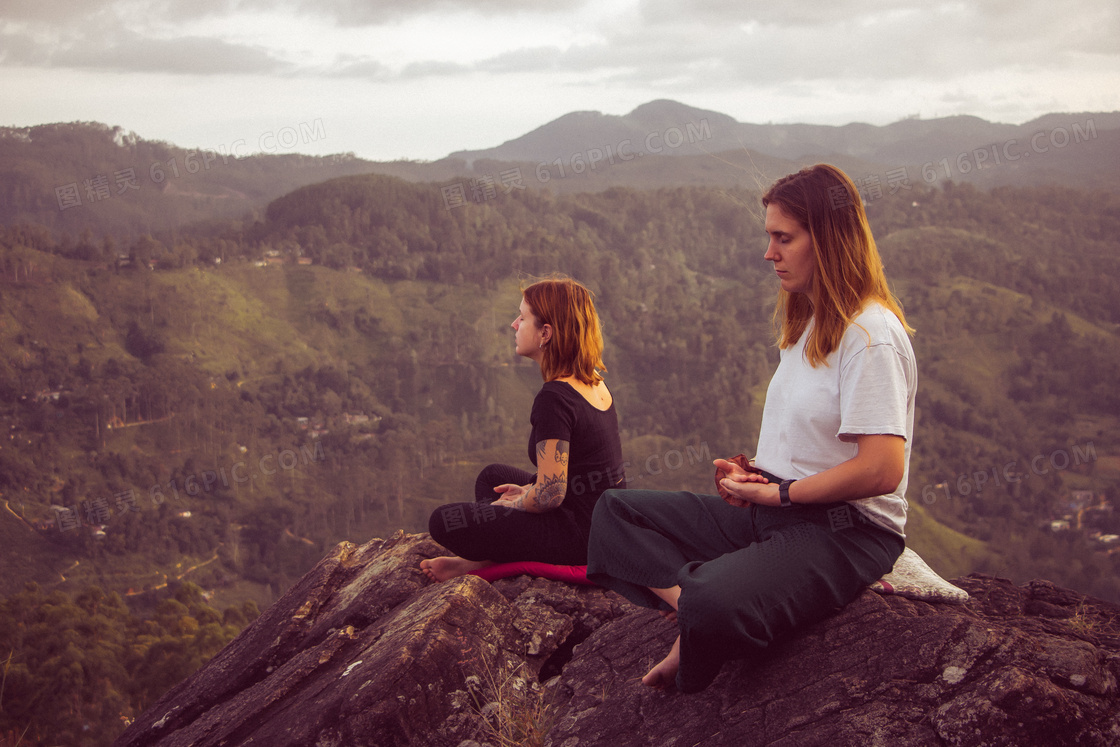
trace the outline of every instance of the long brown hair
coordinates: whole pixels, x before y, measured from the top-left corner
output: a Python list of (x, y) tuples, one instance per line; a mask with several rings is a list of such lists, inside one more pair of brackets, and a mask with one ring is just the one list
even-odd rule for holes
[(539, 326), (550, 324), (554, 333), (545, 345), (540, 363), (542, 377), (546, 382), (572, 375), (584, 384), (593, 385), (603, 380), (601, 373), (607, 370), (602, 361), (603, 339), (600, 320), (593, 303), (594, 294), (579, 282), (566, 276), (558, 275), (534, 282), (521, 290)]
[(813, 281), (816, 300), (815, 307), (807, 294), (779, 290), (774, 316), (779, 347), (784, 349), (797, 343), (812, 318), (815, 326), (804, 348), (810, 365), (827, 364), (826, 359), (837, 347), (846, 329), (870, 299), (877, 301), (894, 313), (908, 333), (912, 333), (897, 299), (889, 289), (882, 263), (857, 188), (841, 170), (829, 164), (819, 164), (781, 178), (762, 197), (763, 206), (775, 205), (809, 232), (816, 261), (816, 269)]

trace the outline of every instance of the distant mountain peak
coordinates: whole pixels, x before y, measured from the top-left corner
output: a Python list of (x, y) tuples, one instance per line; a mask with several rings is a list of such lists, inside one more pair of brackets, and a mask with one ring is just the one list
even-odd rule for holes
[(639, 116), (647, 114), (651, 112), (660, 113), (668, 111), (692, 110), (694, 108), (675, 100), (669, 99), (658, 99), (642, 104), (631, 111), (629, 115), (635, 115)]
[(659, 99), (641, 105), (632, 110), (626, 117), (638, 120), (661, 119), (667, 117), (682, 119), (699, 119), (704, 118), (733, 123), (737, 121), (732, 117), (719, 112), (701, 109), (687, 105), (677, 101), (668, 99)]
[[(616, 152), (620, 144), (632, 145), (636, 152), (649, 137), (656, 137), (672, 130), (690, 130), (694, 139), (698, 137), (709, 138), (713, 125), (727, 131), (740, 124), (727, 114), (696, 108), (670, 99), (659, 99), (640, 105), (626, 115), (604, 114), (598, 111), (576, 111), (565, 114), (519, 137), (505, 142), (495, 148), (473, 151), (461, 151), (450, 154), (448, 158), (461, 158), (469, 163), (482, 159), (548, 162), (610, 147)], [(660, 149), (675, 155), (695, 153), (694, 149), (675, 147)]]
[[(464, 160), (469, 168), (478, 160), (556, 165), (578, 173), (577, 168), (595, 160), (608, 160), (619, 154), (679, 156), (706, 156), (719, 152), (752, 153), (796, 163), (852, 159), (883, 172), (955, 159), (962, 153), (980, 163), (979, 151), (1001, 144), (1028, 141), (1041, 129), (1057, 130), (1059, 142), (1069, 133), (1094, 142), (1095, 156), (1085, 157), (1086, 149), (1049, 149), (1058, 155), (1049, 161), (1049, 169), (1060, 168), (1057, 161), (1069, 161), (1074, 169), (1094, 171), (1093, 180), (1111, 181), (1100, 165), (1113, 162), (1120, 116), (1109, 112), (1047, 116), (1023, 125), (994, 123), (973, 115), (957, 115), (928, 119), (911, 116), (887, 125), (852, 123), (840, 126), (790, 123), (762, 124), (739, 121), (729, 115), (668, 99), (657, 99), (638, 106), (623, 116), (593, 111), (570, 112), (516, 138), (489, 149), (451, 153), (450, 158)], [(988, 179), (1005, 182), (1023, 178), (1025, 164), (1017, 161), (1012, 166), (993, 173), (978, 168), (942, 169), (945, 178)], [(985, 161), (987, 168), (996, 165), (994, 154)]]

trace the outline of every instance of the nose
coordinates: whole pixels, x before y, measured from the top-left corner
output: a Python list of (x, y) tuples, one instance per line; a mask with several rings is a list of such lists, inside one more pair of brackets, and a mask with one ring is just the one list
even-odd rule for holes
[(779, 254), (775, 249), (775, 242), (771, 240), (772, 241), (768, 242), (767, 249), (764, 255), (764, 259), (770, 261), (775, 261), (779, 258)]

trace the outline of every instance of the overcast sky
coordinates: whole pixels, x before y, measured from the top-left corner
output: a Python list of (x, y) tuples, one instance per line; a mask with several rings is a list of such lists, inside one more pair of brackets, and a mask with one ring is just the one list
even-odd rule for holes
[(823, 0), (387, 0), (143, 0), (0, 0), (0, 125), (21, 126), (63, 121), (97, 121), (186, 147), (323, 154), (351, 151), (368, 159), (436, 159), (456, 150), (492, 147), (574, 110), (624, 114), (644, 102), (665, 98), (730, 115), (741, 122), (888, 123), (917, 114), (924, 119), (966, 113), (997, 122), (1020, 123), (1047, 113), (1120, 110), (1120, 1), (1103, 0), (1056, 3), (1051, 0)]

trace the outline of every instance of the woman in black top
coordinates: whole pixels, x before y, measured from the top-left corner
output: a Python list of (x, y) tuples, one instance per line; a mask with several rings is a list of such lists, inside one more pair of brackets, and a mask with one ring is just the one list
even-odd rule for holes
[(456, 554), (423, 560), (420, 567), (431, 580), (442, 581), (500, 562), (535, 561), (565, 565), (585, 565), (592, 512), (599, 495), (608, 488), (626, 488), (622, 451), (613, 399), (601, 375), (603, 343), (600, 324), (589, 290), (573, 279), (557, 278), (535, 282), (524, 289), (518, 317), (513, 321), (516, 354), (538, 362), (545, 383), (535, 399), (530, 420), (529, 458), (537, 469), (536, 475), (512, 466), (496, 464), (484, 468), (476, 480), (475, 502), (447, 504), (435, 510), (428, 521), (431, 537)]

